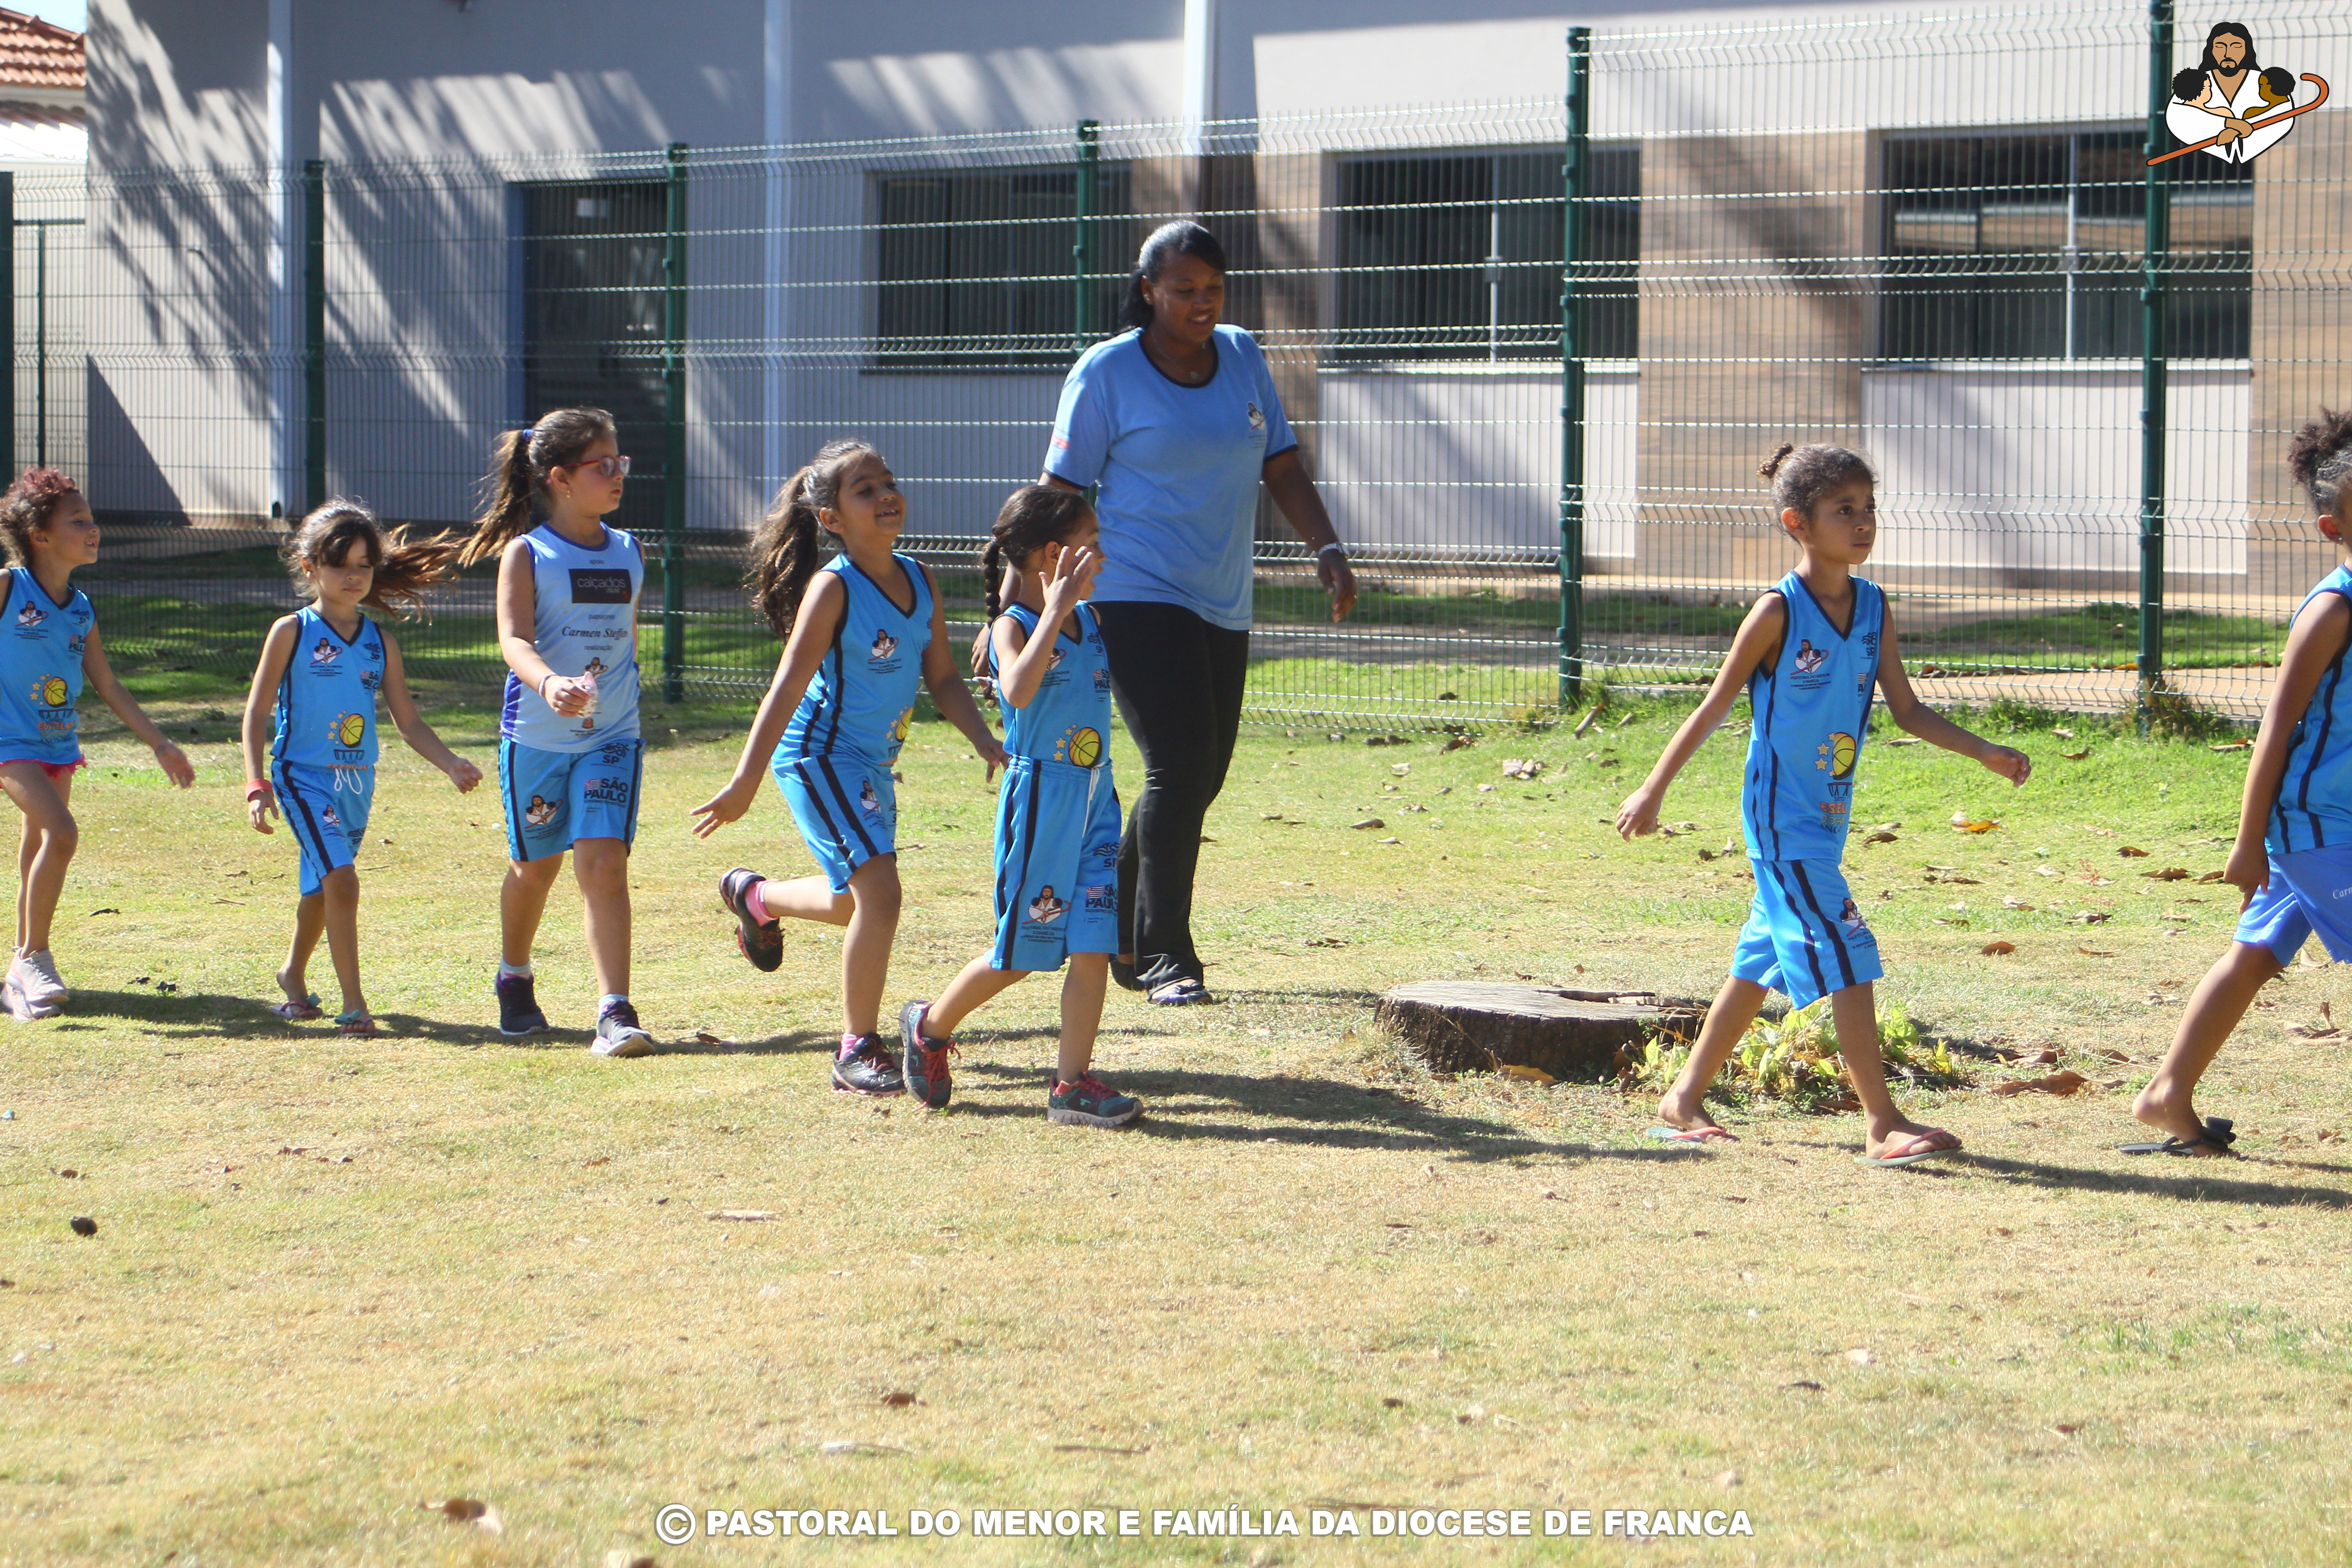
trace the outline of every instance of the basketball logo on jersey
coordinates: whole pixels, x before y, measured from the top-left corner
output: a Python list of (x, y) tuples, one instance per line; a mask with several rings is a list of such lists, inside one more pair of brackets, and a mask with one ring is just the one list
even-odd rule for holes
[(1083, 768), (1094, 768), (1101, 760), (1101, 735), (1093, 727), (1078, 727), (1067, 732), (1056, 745), (1056, 761), (1066, 761)]
[(355, 712), (344, 712), (335, 720), (331, 729), (331, 736), (337, 745), (347, 749), (360, 747), (365, 734), (366, 720), (364, 715)]
[(52, 674), (37, 680), (31, 691), (32, 700), (38, 705), (53, 708), (66, 707), (69, 698), (69, 689), (64, 678)]
[(1066, 901), (1057, 898), (1051, 884), (1042, 887), (1039, 896), (1029, 904), (1027, 911), (1027, 923), (1034, 925), (1046, 925), (1059, 921), (1066, 912), (1069, 907)]
[(1850, 777), (1853, 769), (1857, 752), (1857, 742), (1853, 735), (1840, 731), (1832, 734), (1828, 743), (1820, 749), (1822, 761), (1819, 765), (1830, 772), (1832, 778), (1842, 780)]
[(894, 746), (903, 745), (909, 732), (912, 710), (910, 706), (898, 716), (890, 731), (890, 739)]

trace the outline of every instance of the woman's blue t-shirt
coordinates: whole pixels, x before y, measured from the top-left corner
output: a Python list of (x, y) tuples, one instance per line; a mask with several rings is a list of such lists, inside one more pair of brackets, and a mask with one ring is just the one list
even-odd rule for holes
[(1096, 346), (1080, 358), (1066, 380), (1045, 465), (1048, 475), (1077, 486), (1100, 485), (1097, 500), (1104, 562), (1090, 595), (1093, 602), (1147, 601), (1176, 604), (1227, 629), (1246, 630), (1252, 622), (1252, 566), (1258, 490), (1265, 461), (1297, 445), (1255, 339), (1237, 328), (1220, 324), (1213, 332), (1218, 369), (1199, 386), (1180, 385), (1150, 362), (1134, 330)]

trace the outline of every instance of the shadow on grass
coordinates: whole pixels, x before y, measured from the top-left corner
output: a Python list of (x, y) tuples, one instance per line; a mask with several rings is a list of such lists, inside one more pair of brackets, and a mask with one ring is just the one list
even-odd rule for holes
[[(1424, 1153), (1454, 1163), (1482, 1163), (1536, 1157), (1564, 1161), (1607, 1160), (1663, 1164), (1688, 1157), (1685, 1151), (1598, 1146), (1542, 1138), (1503, 1121), (1429, 1110), (1412, 1101), (1333, 1079), (1291, 1077), (1269, 1078), (1205, 1071), (1139, 1068), (1120, 1070), (1118, 1087), (1144, 1100), (1145, 1113), (1130, 1129), (1138, 1135), (1168, 1139)], [(984, 1119), (1041, 1116), (1051, 1070), (980, 1063), (958, 1068), (957, 1084), (1023, 1094), (1019, 1100), (977, 1102), (961, 1095), (946, 1114)], [(1265, 1119), (1248, 1124), (1223, 1119), (1235, 1116)]]
[[(2151, 1168), (2151, 1173), (2064, 1166), (1963, 1152), (1947, 1160), (1910, 1168), (1907, 1175), (1955, 1179), (1966, 1174), (1993, 1175), (2018, 1185), (2117, 1193), (2198, 1203), (2231, 1203), (2254, 1206), (2352, 1209), (2352, 1193), (2334, 1187), (2294, 1186), (2257, 1180), (2233, 1179), (2219, 1173), (2221, 1172), (2242, 1170), (2252, 1161), (2173, 1161), (2169, 1165)], [(2175, 1176), (2154, 1175), (2153, 1170), (2196, 1165), (2197, 1174), (2183, 1169)]]

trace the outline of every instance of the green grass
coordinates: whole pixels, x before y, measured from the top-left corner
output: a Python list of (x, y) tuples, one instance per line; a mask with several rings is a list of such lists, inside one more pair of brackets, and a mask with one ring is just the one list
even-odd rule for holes
[[(1903, 1006), (1961, 1068), (1961, 1087), (1902, 1098), (1968, 1140), (1968, 1157), (1904, 1173), (1857, 1170), (1858, 1119), (1746, 1107), (1736, 1148), (1677, 1157), (1640, 1142), (1651, 1107), (1604, 1086), (1433, 1077), (1384, 1041), (1370, 1011), (1384, 986), (1439, 975), (1710, 993), (1750, 895), (1734, 836), (1740, 746), (1712, 742), (1666, 804), (1683, 836), (1620, 845), (1603, 824), (1685, 710), (1631, 700), (1586, 735), (1490, 731), (1466, 748), (1246, 731), (1203, 845), (1196, 921), (1220, 1005), (1171, 1014), (1112, 994), (1099, 1066), (1150, 1108), (1125, 1135), (1049, 1128), (1040, 1112), (1056, 988), (1032, 981), (972, 1020), (949, 1113), (846, 1102), (825, 1088), (837, 940), (796, 930), (772, 978), (736, 958), (711, 889), (732, 863), (797, 873), (807, 862), (773, 798), (708, 844), (684, 824), (730, 766), (742, 704), (649, 710), (646, 812), (634, 861), (637, 1004), (670, 1051), (635, 1064), (590, 1058), (577, 898), (558, 888), (540, 947), (541, 995), (566, 1035), (518, 1047), (487, 1027), (501, 851), (492, 796), (460, 797), (403, 750), (388, 751), (362, 875), (367, 980), (390, 1037), (350, 1042), (262, 1013), (290, 914), (292, 847), (244, 826), (224, 688), (163, 710), (200, 763), (198, 789), (179, 795), (100, 714), (75, 804), (84, 830), (55, 942), (77, 1000), (58, 1022), (0, 1030), (0, 1454), (1, 1563), (659, 1561), (1618, 1562), (1622, 1542), (971, 1541), (886, 1547), (653, 1541), (656, 1507), (932, 1509), (1391, 1506), (1748, 1510), (1741, 1562), (2340, 1562), (2347, 1363), (2340, 1262), (2352, 1238), (2340, 1049), (2284, 1032), (2352, 993), (2334, 969), (2290, 970), (2215, 1067), (2204, 1108), (2239, 1119), (2245, 1163), (2129, 1161), (2127, 1105), (2236, 913), (2228, 889), (2138, 873), (2221, 865), (2246, 755), (2012, 709), (1990, 719), (2037, 760), (2023, 791), (1928, 746), (1867, 748), (1856, 820), (1903, 826), (1846, 858)], [(904, 913), (892, 996), (929, 994), (985, 940), (992, 795), (956, 736), (924, 722), (903, 759)], [(1986, 1092), (2043, 1046), (2096, 1086), (2068, 1100)], [(446, 734), (487, 764), (491, 713), (478, 701), (436, 712)], [(454, 1496), (498, 1507), (498, 1540), (415, 1506)], [(1721, 1562), (1720, 1542), (1657, 1540), (1645, 1561)], [(1532, 784), (1503, 777), (1505, 756), (1544, 762)]]

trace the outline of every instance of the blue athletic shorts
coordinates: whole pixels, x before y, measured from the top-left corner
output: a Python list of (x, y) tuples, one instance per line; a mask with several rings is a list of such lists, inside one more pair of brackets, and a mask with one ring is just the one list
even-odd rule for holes
[(1751, 861), (1758, 887), (1729, 970), (1732, 976), (1787, 994), (1793, 1006), (1801, 1007), (1842, 989), (1882, 977), (1876, 943), (1849, 890), (1839, 863), (1826, 859)]
[(774, 762), (773, 771), (783, 797), (807, 845), (835, 893), (846, 892), (852, 874), (869, 858), (895, 854), (896, 797), (891, 770), (886, 765), (870, 763), (847, 753), (829, 753)]
[(373, 767), (327, 767), (280, 763), (273, 779), (281, 815), (295, 838), (299, 853), (299, 892), (304, 898), (319, 891), (330, 870), (353, 864), (363, 838), (372, 806), (374, 771)]
[(517, 861), (530, 861), (563, 853), (583, 838), (616, 838), (633, 845), (642, 775), (642, 740), (635, 737), (606, 741), (580, 752), (551, 752), (502, 738), (498, 756), (509, 856)]
[(2281, 964), (2293, 963), (2307, 939), (2316, 932), (2332, 960), (2352, 962), (2352, 845), (2288, 852), (2270, 851), (2268, 881), (2242, 912), (2235, 932), (2237, 942), (2267, 947)]
[(1120, 810), (1108, 764), (1089, 768), (1017, 756), (1011, 761), (1001, 793), (995, 837), (994, 940), (989, 955), (992, 967), (1001, 971), (1048, 971), (1059, 969), (1069, 953), (1112, 953), (1118, 951), (1118, 859), (1121, 831)]

